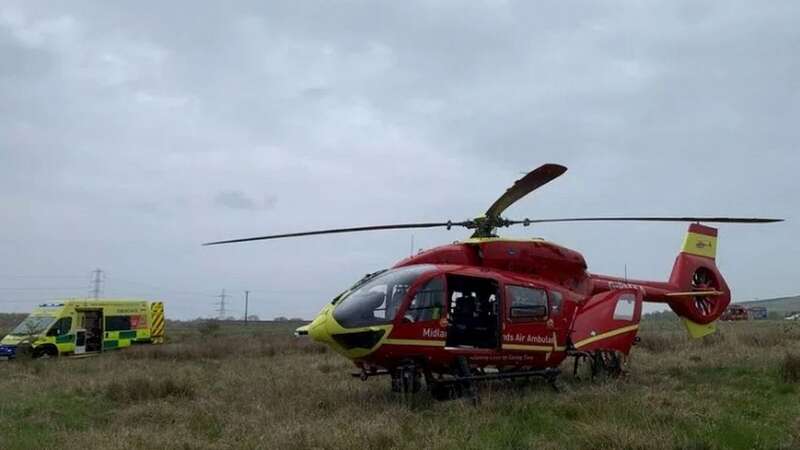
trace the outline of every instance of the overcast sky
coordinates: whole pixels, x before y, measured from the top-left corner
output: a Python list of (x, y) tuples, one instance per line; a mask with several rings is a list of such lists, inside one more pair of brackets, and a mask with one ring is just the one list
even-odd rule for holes
[[(517, 177), (547, 161), (569, 166), (567, 174), (506, 211), (513, 217), (612, 215), (691, 215), (778, 216), (789, 220), (776, 226), (721, 225), (718, 261), (738, 300), (800, 294), (798, 178), (800, 171), (800, 2), (720, 2), (477, 2), (226, 2), (37, 2), (4, 0), (0, 10), (0, 311), (25, 311), (42, 301), (87, 294), (91, 270), (104, 269), (106, 296), (163, 298), (171, 317), (213, 316), (215, 296), (227, 288), (232, 315), (242, 315), (244, 289), (251, 290), (251, 311), (265, 319), (280, 315), (311, 318), (325, 302), (365, 273), (389, 266), (410, 252), (411, 232), (391, 231), (208, 247), (199, 244), (211, 240), (321, 228), (414, 221), (461, 220), (481, 214)], [(557, 224), (506, 231), (513, 236), (540, 236), (583, 252), (592, 271), (644, 278), (666, 280), (686, 229), (684, 224)], [(415, 247), (429, 247), (466, 237), (464, 230), (415, 231)]]

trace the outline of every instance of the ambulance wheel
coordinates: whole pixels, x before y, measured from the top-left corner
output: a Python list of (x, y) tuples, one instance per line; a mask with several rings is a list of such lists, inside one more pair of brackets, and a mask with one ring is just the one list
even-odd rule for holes
[(15, 357), (19, 359), (20, 358), (32, 358), (34, 355), (34, 351), (32, 347), (29, 343), (25, 343), (18, 345), (16, 349), (16, 353)]
[(33, 353), (33, 357), (39, 359), (47, 359), (54, 358), (58, 356), (58, 351), (56, 347), (51, 345), (44, 345), (35, 349)]

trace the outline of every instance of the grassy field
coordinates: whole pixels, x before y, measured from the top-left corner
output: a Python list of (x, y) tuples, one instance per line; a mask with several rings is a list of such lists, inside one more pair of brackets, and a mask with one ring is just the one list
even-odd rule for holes
[(422, 394), (410, 404), (389, 392), (387, 378), (362, 382), (349, 376), (351, 364), (325, 348), (291, 336), (292, 323), (223, 326), (219, 329), (195, 325), (172, 326), (168, 345), (144, 346), (92, 358), (0, 363), (0, 449), (167, 448), (337, 448), (570, 449), (633, 449), (800, 448), (800, 326), (790, 322), (721, 323), (719, 334), (691, 342), (674, 321), (643, 322), (641, 344), (634, 348), (629, 364), (629, 375), (619, 380), (596, 382), (575, 380), (568, 374), (562, 378), (563, 392), (556, 393), (543, 383), (483, 386), (479, 408), (464, 400), (436, 403)]

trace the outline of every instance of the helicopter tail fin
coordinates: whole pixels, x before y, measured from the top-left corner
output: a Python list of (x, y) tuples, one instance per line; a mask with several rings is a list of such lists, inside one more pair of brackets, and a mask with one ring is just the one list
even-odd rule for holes
[(702, 225), (698, 223), (692, 223), (689, 227), (680, 253), (708, 258), (715, 260), (716, 254), (718, 235), (718, 230), (714, 228)]
[(713, 322), (722, 314), (730, 302), (730, 291), (716, 264), (716, 254), (718, 237), (717, 229), (696, 223), (689, 226), (681, 251), (675, 261), (669, 283), (679, 291), (672, 294), (675, 298), (668, 303), (671, 309), (683, 319), (689, 333), (694, 337), (700, 337), (714, 332)]

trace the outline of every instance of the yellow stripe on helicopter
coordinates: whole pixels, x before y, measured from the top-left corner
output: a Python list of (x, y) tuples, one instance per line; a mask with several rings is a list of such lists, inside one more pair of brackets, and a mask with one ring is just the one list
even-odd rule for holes
[(609, 338), (632, 331), (637, 330), (639, 327), (638, 323), (634, 325), (632, 325), (620, 328), (596, 335), (582, 340), (574, 344), (575, 348), (579, 348), (597, 341)]

